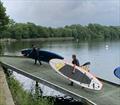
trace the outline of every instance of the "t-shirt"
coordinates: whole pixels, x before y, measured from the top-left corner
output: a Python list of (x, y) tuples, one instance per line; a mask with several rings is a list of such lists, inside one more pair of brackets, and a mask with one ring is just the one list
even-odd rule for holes
[(72, 62), (72, 64), (74, 64), (78, 66), (79, 66), (79, 62), (78, 59), (74, 59)]

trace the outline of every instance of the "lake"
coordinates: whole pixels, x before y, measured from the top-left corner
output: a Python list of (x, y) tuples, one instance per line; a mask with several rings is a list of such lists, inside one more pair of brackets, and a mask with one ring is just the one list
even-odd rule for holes
[(78, 59), (79, 59), (80, 63), (81, 64), (82, 64), (89, 61), (91, 62), (90, 69), (91, 72), (98, 77), (102, 78), (109, 81), (119, 84), (120, 84), (120, 80), (114, 76), (113, 72), (116, 67), (120, 66), (120, 41), (88, 41), (82, 42), (84, 41), (79, 42), (73, 41), (57, 41), (51, 42), (53, 41), (42, 42), (36, 41), (38, 42), (33, 41), (29, 42), (23, 42), (17, 41), (19, 42), (2, 42), (3, 49), (3, 53), (6, 55), (21, 55), (20, 51), (23, 49), (28, 48), (30, 48), (32, 45), (33, 44), (40, 48), (40, 49), (49, 51), (57, 53), (62, 56), (70, 62), (71, 62), (72, 59), (71, 58), (72, 54), (76, 54)]

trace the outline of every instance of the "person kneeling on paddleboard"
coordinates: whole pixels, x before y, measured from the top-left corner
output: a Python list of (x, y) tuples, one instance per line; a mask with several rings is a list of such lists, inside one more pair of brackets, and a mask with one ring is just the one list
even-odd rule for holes
[[(72, 56), (73, 61), (72, 59), (72, 64), (75, 66), (79, 66), (80, 66), (79, 61), (76, 57), (76, 55), (74, 53)], [(75, 67), (74, 67), (72, 74), (73, 73), (74, 75), (75, 71)], [(68, 85), (73, 86), (73, 82), (71, 81), (72, 82)]]

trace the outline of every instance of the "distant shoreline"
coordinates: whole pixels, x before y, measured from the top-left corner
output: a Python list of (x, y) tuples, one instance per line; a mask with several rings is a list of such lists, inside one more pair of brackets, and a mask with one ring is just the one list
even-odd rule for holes
[(74, 40), (74, 37), (53, 37), (51, 38), (34, 38), (24, 39), (20, 39), (20, 40), (8, 38), (0, 39), (0, 42), (9, 42), (22, 41), (65, 41)]

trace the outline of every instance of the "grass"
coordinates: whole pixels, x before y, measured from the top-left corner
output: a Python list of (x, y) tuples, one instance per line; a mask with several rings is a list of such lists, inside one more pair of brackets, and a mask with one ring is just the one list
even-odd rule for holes
[(53, 100), (52, 100), (49, 98), (40, 96), (39, 93), (35, 93), (31, 91), (28, 91), (24, 90), (22, 86), (18, 80), (17, 80), (12, 76), (7, 78), (8, 84), (10, 88), (14, 101), (15, 105), (53, 105)]

